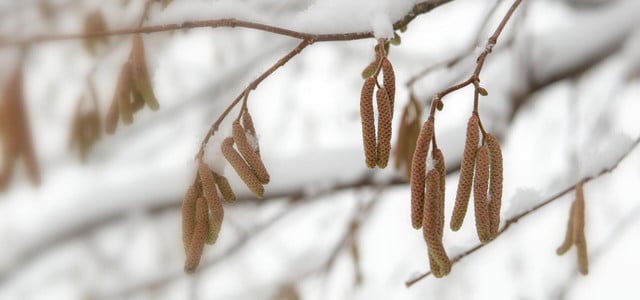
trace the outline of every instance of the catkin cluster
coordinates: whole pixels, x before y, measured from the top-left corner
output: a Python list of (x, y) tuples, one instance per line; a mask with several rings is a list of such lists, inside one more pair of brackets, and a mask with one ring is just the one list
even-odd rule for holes
[[(395, 75), (391, 62), (387, 59), (384, 40), (380, 40), (378, 44), (375, 48), (376, 56), (375, 60), (363, 71), (363, 76), (365, 80), (361, 90), (360, 107), (364, 151), (366, 165), (370, 168), (378, 167), (382, 168), (386, 167), (389, 159), (391, 147), (392, 123), (394, 109), (395, 93)], [(377, 119), (377, 133), (376, 128), (374, 112), (373, 99), (374, 91), (376, 98), (376, 104), (378, 112)], [(378, 75), (382, 73), (383, 80), (381, 85), (378, 81)]]
[(118, 78), (114, 96), (106, 117), (106, 132), (110, 134), (114, 133), (117, 127), (118, 121), (121, 120), (123, 124), (128, 125), (133, 122), (133, 114), (137, 112), (143, 108), (145, 104), (152, 110), (159, 110), (159, 105), (152, 88), (147, 66), (146, 61), (143, 40), (140, 34), (134, 34), (131, 53), (128, 61), (122, 65)]
[(422, 109), (418, 101), (412, 93), (408, 102), (403, 109), (394, 153), (395, 169), (400, 171), (404, 171), (406, 180), (410, 179), (411, 167), (413, 154), (415, 149), (417, 140), (421, 127), (421, 119)]
[(571, 206), (569, 219), (564, 242), (556, 251), (558, 255), (562, 255), (568, 251), (571, 246), (575, 245), (577, 250), (577, 258), (579, 270), (581, 274), (586, 275), (588, 274), (588, 259), (586, 238), (584, 233), (585, 215), (585, 207), (583, 187), (583, 183), (581, 182), (576, 186), (575, 191), (576, 196)]
[(224, 210), (220, 200), (221, 196), (226, 202), (235, 202), (235, 196), (226, 178), (211, 171), (204, 162), (200, 162), (198, 166), (197, 176), (195, 181), (188, 189), (184, 197), (182, 207), (182, 223), (183, 243), (186, 255), (186, 259), (184, 268), (185, 272), (190, 273), (195, 272), (200, 260), (203, 250), (205, 244), (214, 244), (218, 237), (224, 215)]
[(496, 137), (483, 131), (482, 143), (480, 143), (480, 121), (477, 113), (473, 113), (467, 124), (466, 138), (454, 208), (452, 215), (450, 226), (453, 231), (459, 230), (464, 220), (466, 213), (472, 187), (474, 196), (474, 205), (476, 224), (476, 231), (481, 242), (485, 243), (497, 237), (500, 220), (500, 212), (502, 193), (503, 172), (501, 148)]
[(235, 120), (232, 125), (232, 137), (227, 137), (222, 143), (221, 148), (223, 155), (246, 185), (257, 197), (262, 198), (264, 194), (264, 185), (269, 183), (270, 177), (260, 155), (258, 143), (252, 120), (250, 114), (245, 110), (242, 115), (242, 125), (240, 120)]
[[(451, 268), (451, 263), (443, 245), (445, 186), (446, 169), (443, 153), (435, 144), (434, 119), (431, 115), (423, 125), (417, 139), (411, 165), (411, 214), (412, 226), (416, 229), (422, 228), (424, 237), (428, 250), (428, 255), (432, 272), (437, 277), (442, 277), (448, 274)], [(433, 166), (427, 166), (430, 144), (434, 143), (434, 147), (431, 152)]]
[(40, 172), (35, 152), (29, 124), (27, 111), (24, 102), (23, 77), (22, 63), (20, 61), (19, 65), (9, 78), (5, 86), (0, 104), (0, 141), (2, 148), (1, 152), (2, 154), (0, 165), (0, 190), (4, 190), (10, 182), (18, 159), (23, 158), (27, 176), (33, 185), (38, 185), (40, 182)]

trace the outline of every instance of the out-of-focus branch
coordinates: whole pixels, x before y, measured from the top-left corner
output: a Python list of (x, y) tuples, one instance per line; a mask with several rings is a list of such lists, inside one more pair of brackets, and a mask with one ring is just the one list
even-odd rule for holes
[[(579, 179), (576, 184), (570, 186), (537, 205), (534, 206), (528, 210), (518, 214), (506, 220), (505, 225), (498, 233), (496, 239), (509, 229), (512, 224), (516, 223), (521, 219), (535, 212), (574, 190), (577, 184), (581, 183), (585, 183), (598, 178), (615, 170), (619, 165), (640, 143), (640, 138), (637, 138), (633, 143), (629, 150), (622, 156), (611, 166), (603, 170), (594, 176), (589, 176)], [(483, 244), (479, 244), (462, 253), (451, 260), (453, 265), (462, 259), (487, 245), (493, 241), (495, 241), (495, 239), (490, 242)], [(410, 287), (417, 282), (425, 278), (432, 273), (429, 271), (415, 278), (413, 278), (405, 282), (406, 287)]]
[[(230, 18), (220, 19), (184, 22), (179, 24), (170, 24), (150, 26), (145, 26), (137, 28), (131, 28), (98, 32), (58, 34), (47, 34), (37, 35), (22, 39), (9, 39), (0, 37), (0, 47), (13, 46), (21, 46), (31, 44), (51, 41), (70, 40), (119, 35), (126, 35), (138, 33), (150, 33), (172, 31), (206, 27), (214, 28), (221, 27), (239, 27), (253, 29), (304, 40), (313, 40), (318, 42), (329, 41), (343, 41), (370, 38), (374, 37), (373, 31), (330, 34), (315, 34), (302, 32), (276, 26)], [(394, 29), (398, 29), (406, 26), (417, 16), (428, 12), (442, 5), (452, 1), (453, 0), (436, 0), (434, 1), (426, 1), (418, 3), (401, 19), (394, 23)]]

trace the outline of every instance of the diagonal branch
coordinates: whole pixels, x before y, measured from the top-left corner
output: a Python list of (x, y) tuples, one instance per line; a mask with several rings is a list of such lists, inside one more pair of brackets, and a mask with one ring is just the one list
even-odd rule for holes
[[(557, 193), (548, 199), (534, 206), (528, 210), (514, 216), (505, 221), (505, 225), (498, 233), (496, 239), (500, 236), (507, 230), (509, 229), (512, 224), (516, 223), (521, 219), (535, 212), (574, 190), (577, 184), (581, 183), (585, 183), (598, 178), (606, 174), (613, 172), (625, 158), (629, 156), (640, 143), (640, 136), (632, 144), (627, 152), (623, 155), (611, 166), (603, 170), (596, 175), (592, 176), (588, 176), (578, 180), (576, 184), (572, 185)], [(494, 241), (495, 239), (485, 244), (479, 244), (460, 254), (451, 260), (453, 265), (465, 257), (473, 253)], [(409, 287), (421, 280), (427, 277), (431, 274), (431, 270), (419, 276), (406, 281), (405, 286)]]
[[(224, 19), (219, 19), (195, 21), (189, 21), (177, 24), (171, 24), (147, 26), (136, 28), (130, 28), (97, 32), (81, 33), (42, 34), (20, 39), (9, 39), (0, 37), (0, 47), (17, 46), (25, 46), (30, 44), (55, 41), (84, 39), (88, 38), (134, 34), (137, 33), (151, 33), (172, 31), (208, 27), (212, 28), (223, 27), (228, 27), (232, 28), (237, 27), (252, 29), (276, 34), (304, 40), (313, 40), (318, 42), (331, 41), (342, 41), (363, 39), (375, 37), (373, 31), (328, 34), (318, 34), (296, 31), (291, 29), (259, 23), (231, 18)], [(394, 29), (399, 29), (405, 27), (419, 15), (429, 12), (434, 9), (453, 0), (436, 0), (434, 1), (425, 1), (415, 4), (413, 8), (401, 19), (394, 23)]]

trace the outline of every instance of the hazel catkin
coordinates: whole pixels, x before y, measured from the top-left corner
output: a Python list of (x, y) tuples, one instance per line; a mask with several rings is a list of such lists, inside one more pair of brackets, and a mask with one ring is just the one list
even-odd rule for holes
[(431, 140), (433, 136), (434, 128), (434, 120), (431, 116), (423, 125), (417, 140), (415, 150), (413, 154), (411, 169), (411, 176), (410, 180), (411, 188), (411, 215), (412, 225), (416, 230), (422, 227), (424, 200), (425, 181), (426, 165), (426, 160), (429, 150)]
[(207, 238), (209, 224), (208, 223), (208, 211), (206, 202), (204, 198), (201, 197), (197, 199), (196, 207), (195, 226), (188, 250), (186, 254), (186, 259), (184, 269), (186, 273), (194, 273), (200, 261), (202, 254), (205, 242)]
[(266, 184), (270, 181), (270, 177), (267, 171), (259, 154), (255, 151), (253, 146), (249, 142), (247, 137), (247, 133), (238, 120), (235, 120), (232, 125), (232, 132), (233, 140), (239, 152), (244, 159), (260, 181), (261, 183)]
[(426, 185), (424, 211), (423, 222), (423, 232), (424, 238), (427, 244), (430, 258), (434, 260), (438, 266), (437, 270), (438, 272), (433, 275), (439, 277), (445, 276), (450, 272), (451, 264), (442, 242), (442, 227), (439, 226), (439, 215), (444, 212), (440, 210), (439, 200), (440, 188), (440, 173), (435, 169), (431, 169), (426, 176)]
[(488, 206), (490, 222), (490, 230), (492, 238), (497, 237), (499, 228), (503, 181), (503, 159), (500, 145), (496, 137), (491, 134), (486, 134), (484, 139), (489, 150), (490, 160), (490, 172), (489, 195), (489, 201)]
[(365, 161), (368, 168), (373, 168), (377, 165), (376, 133), (373, 108), (373, 93), (376, 80), (372, 77), (366, 79), (363, 85), (361, 93), (360, 109), (362, 130), (364, 152), (365, 154)]
[(477, 115), (474, 113), (469, 119), (467, 125), (466, 137), (459, 179), (455, 202), (452, 216), (450, 226), (453, 231), (459, 230), (464, 220), (466, 213), (472, 185), (474, 168), (479, 139), (478, 124), (479, 120)]
[(567, 252), (574, 243), (574, 216), (575, 206), (575, 202), (576, 201), (572, 202), (570, 210), (569, 219), (567, 223), (567, 227), (565, 235), (565, 238), (561, 246), (558, 247), (556, 251), (557, 255), (562, 255)]
[(477, 233), (479, 238), (482, 243), (487, 243), (490, 239), (490, 224), (487, 199), (489, 172), (490, 167), (488, 146), (484, 145), (478, 149), (475, 167), (475, 174), (473, 186), (474, 194), (474, 204), (476, 227)]
[(141, 95), (146, 104), (154, 111), (159, 109), (159, 105), (154, 93), (153, 92), (147, 67), (143, 40), (141, 34), (137, 33), (133, 35), (133, 43), (131, 55), (131, 64), (132, 76), (136, 89)]
[(243, 181), (247, 186), (257, 197), (262, 198), (264, 194), (264, 188), (262, 184), (253, 171), (249, 167), (239, 154), (233, 147), (233, 137), (226, 137), (221, 145), (221, 149), (226, 159), (232, 166), (236, 172)]
[(395, 93), (396, 89), (395, 82), (395, 76), (392, 64), (390, 62), (385, 56), (382, 61), (383, 85), (388, 95), (390, 110), (391, 108), (391, 116), (393, 117), (394, 106), (395, 100)]
[(577, 250), (578, 265), (580, 273), (584, 275), (588, 275), (588, 262), (587, 245), (585, 236), (584, 232), (585, 220), (585, 207), (583, 187), (583, 183), (579, 183), (576, 187), (576, 194), (574, 215), (574, 240)]
[(196, 205), (198, 196), (198, 192), (195, 185), (191, 185), (187, 190), (183, 199), (182, 208), (182, 230), (183, 242), (185, 253), (188, 251), (191, 241), (196, 223)]
[(384, 87), (379, 89), (376, 94), (378, 110), (378, 131), (377, 154), (377, 165), (381, 168), (385, 168), (388, 162), (391, 148), (392, 124), (392, 111), (389, 102), (387, 90)]
[(236, 197), (226, 177), (213, 173), (214, 177), (219, 190), (223, 197), (226, 202), (230, 203), (235, 202), (236, 198)]

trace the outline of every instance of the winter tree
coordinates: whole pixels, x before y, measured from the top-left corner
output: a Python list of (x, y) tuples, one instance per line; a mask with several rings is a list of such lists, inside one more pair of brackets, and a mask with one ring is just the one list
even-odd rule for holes
[(244, 0), (124, 0), (120, 1), (26, 0), (0, 3), (0, 236), (0, 299), (604, 299), (635, 299), (640, 297), (635, 281), (640, 223), (639, 157), (640, 65), (640, 2), (633, 0), (483, 0)]

